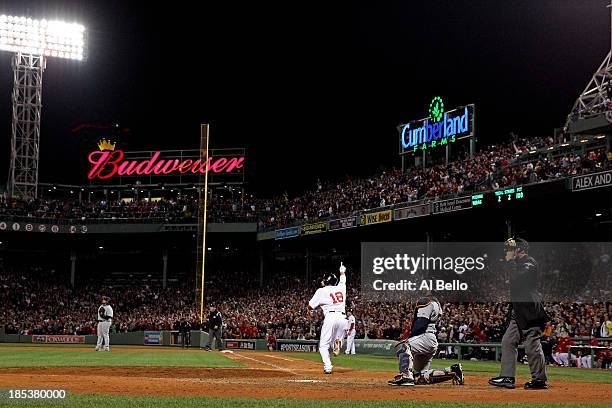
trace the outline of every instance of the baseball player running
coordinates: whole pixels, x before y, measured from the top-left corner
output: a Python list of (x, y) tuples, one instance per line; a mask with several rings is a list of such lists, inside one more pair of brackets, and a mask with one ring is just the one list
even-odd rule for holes
[(334, 273), (328, 273), (320, 282), (321, 286), (315, 293), (308, 305), (308, 310), (313, 310), (320, 306), (323, 311), (325, 317), (321, 331), (319, 346), (319, 351), (323, 362), (325, 374), (331, 374), (333, 368), (329, 353), (330, 347), (334, 342), (334, 350), (338, 347), (338, 339), (342, 338), (346, 327), (345, 310), (346, 288), (346, 268), (342, 263), (339, 269), (340, 275), (339, 281)]
[(347, 314), (348, 314), (347, 340), (346, 345), (345, 354), (348, 355), (350, 354), (355, 355), (355, 346), (354, 342), (356, 334), (356, 322), (353, 314), (350, 310)]
[(102, 296), (102, 304), (99, 306), (97, 314), (98, 325), (97, 326), (97, 333), (98, 337), (96, 346), (94, 351), (99, 351), (104, 344), (104, 351), (110, 351), (109, 346), (109, 333), (110, 327), (112, 323), (113, 313), (112, 307), (108, 304), (109, 298), (106, 296)]
[(432, 384), (451, 380), (456, 383), (461, 385), (465, 382), (461, 364), (456, 364), (443, 369), (430, 369), (430, 363), (438, 347), (435, 324), (442, 314), (442, 309), (438, 300), (428, 294), (417, 301), (411, 330), (408, 338), (397, 344), (401, 346), (397, 353), (399, 360), (399, 369), (400, 373), (387, 383), (392, 386), (413, 386), (417, 384)]

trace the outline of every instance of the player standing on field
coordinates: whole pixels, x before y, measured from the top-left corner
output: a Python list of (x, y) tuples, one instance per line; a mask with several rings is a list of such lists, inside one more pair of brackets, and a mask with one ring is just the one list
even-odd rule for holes
[(345, 327), (346, 329), (345, 309), (346, 289), (346, 268), (342, 263), (339, 269), (340, 275), (339, 281), (334, 273), (328, 273), (320, 282), (321, 286), (315, 293), (308, 305), (308, 310), (313, 310), (320, 306), (323, 311), (325, 317), (321, 331), (319, 346), (319, 351), (323, 362), (325, 374), (331, 374), (333, 368), (329, 353), (330, 347), (334, 342), (334, 348), (337, 348), (337, 340), (343, 338)]
[(97, 314), (98, 325), (97, 326), (97, 333), (98, 337), (97, 344), (94, 351), (99, 351), (104, 343), (104, 351), (110, 351), (109, 346), (109, 333), (110, 327), (112, 323), (113, 313), (112, 307), (108, 304), (109, 298), (106, 296), (102, 296), (102, 304), (99, 306)]
[(345, 354), (349, 355), (350, 354), (355, 355), (355, 346), (354, 342), (356, 334), (356, 321), (353, 313), (349, 310), (348, 315), (347, 339)]

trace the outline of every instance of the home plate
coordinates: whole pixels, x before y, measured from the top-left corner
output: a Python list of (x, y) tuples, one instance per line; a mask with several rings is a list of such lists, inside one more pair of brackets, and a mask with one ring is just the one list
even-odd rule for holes
[(296, 380), (287, 380), (288, 382), (303, 383), (318, 383), (325, 382), (321, 380), (309, 379), (298, 379)]
[(226, 354), (233, 354), (234, 352), (230, 350), (222, 350), (219, 352)]

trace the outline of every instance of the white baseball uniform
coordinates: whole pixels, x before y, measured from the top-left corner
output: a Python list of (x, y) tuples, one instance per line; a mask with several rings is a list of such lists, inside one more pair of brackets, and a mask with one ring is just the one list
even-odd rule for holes
[(312, 298), (309, 302), (309, 308), (314, 309), (320, 306), (322, 309), (325, 317), (321, 331), (319, 346), (319, 351), (323, 361), (325, 371), (332, 371), (332, 366), (329, 354), (330, 346), (333, 345), (335, 340), (343, 338), (346, 326), (345, 311), (346, 289), (346, 276), (341, 274), (338, 285), (334, 286), (326, 286), (318, 289)]
[(356, 321), (354, 315), (348, 316), (347, 336), (347, 340), (345, 354), (355, 354), (355, 346), (354, 342), (356, 334)]
[(105, 305), (101, 305), (98, 309), (98, 319), (97, 332), (98, 338), (96, 347), (96, 351), (100, 349), (104, 342), (104, 350), (109, 351), (109, 333), (110, 327), (112, 323), (113, 311), (112, 307), (107, 304)]

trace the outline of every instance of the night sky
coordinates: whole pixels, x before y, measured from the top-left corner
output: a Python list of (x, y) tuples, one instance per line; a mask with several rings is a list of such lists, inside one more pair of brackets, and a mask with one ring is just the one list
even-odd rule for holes
[[(476, 103), (476, 127), (480, 145), (494, 143), (512, 132), (527, 136), (551, 135), (554, 127), (561, 127), (573, 103), (610, 48), (610, 17), (606, 0), (443, 1), (297, 2), (199, 2), (199, 6), (173, 1), (160, 8), (152, 2), (102, 1), (0, 1), (0, 13), (35, 17), (57, 18), (84, 23), (89, 33), (89, 59), (83, 63), (50, 59), (44, 77), (41, 143), (41, 181), (76, 182), (75, 177), (87, 171), (61, 162), (68, 155), (91, 150), (70, 129), (81, 123), (117, 124), (130, 129), (129, 144), (131, 149), (198, 148), (200, 122), (211, 123), (211, 147), (246, 147), (249, 188), (263, 195), (285, 191), (298, 192), (313, 185), (317, 179), (340, 179), (347, 175), (369, 175), (382, 166), (399, 166), (397, 124), (426, 116), (426, 107), (433, 96), (442, 94), (448, 106)], [(0, 129), (2, 133), (0, 177), (6, 179), (10, 133), (12, 74), (9, 53), (1, 52), (0, 67)]]

